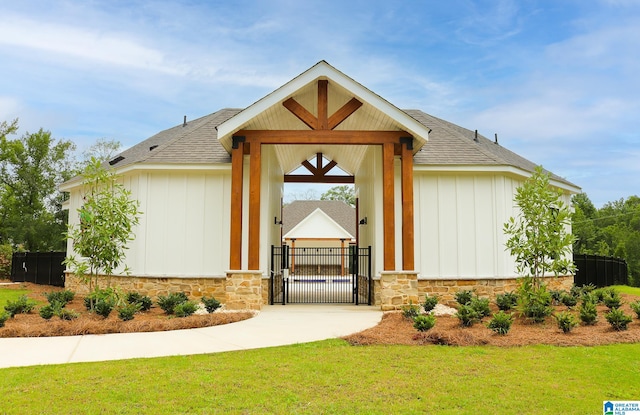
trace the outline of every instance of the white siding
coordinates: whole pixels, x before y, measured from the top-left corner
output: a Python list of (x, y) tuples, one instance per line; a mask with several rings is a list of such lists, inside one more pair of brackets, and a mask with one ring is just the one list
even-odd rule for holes
[(513, 260), (504, 249), (503, 225), (516, 211), (513, 202), (514, 192), (520, 182), (511, 178), (498, 174), (490, 173), (483, 174), (422, 172), (416, 170), (414, 178), (415, 202), (415, 233), (416, 267), (422, 278), (490, 278), (511, 277), (515, 275)]
[[(212, 171), (142, 171), (125, 176), (122, 181), (126, 188), (131, 190), (133, 198), (139, 200), (141, 213), (140, 222), (134, 232), (136, 237), (130, 244), (127, 253), (127, 262), (131, 275), (144, 276), (176, 276), (224, 276), (229, 262), (230, 170)], [(70, 222), (74, 224), (78, 223), (77, 210), (81, 202), (81, 192), (77, 189), (71, 192), (70, 209)]]

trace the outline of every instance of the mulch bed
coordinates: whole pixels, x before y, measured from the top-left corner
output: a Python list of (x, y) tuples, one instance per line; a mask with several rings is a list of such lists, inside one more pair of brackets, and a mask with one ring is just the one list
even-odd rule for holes
[[(105, 319), (98, 315), (86, 311), (82, 296), (77, 295), (66, 307), (81, 314), (76, 320), (64, 321), (55, 316), (50, 320), (46, 320), (39, 316), (38, 312), (39, 306), (29, 314), (18, 314), (12, 319), (7, 320), (4, 327), (0, 329), (0, 337), (45, 337), (75, 335), (142, 332), (162, 331), (205, 327), (231, 323), (247, 319), (255, 315), (251, 312), (218, 312), (202, 315), (194, 315), (184, 318), (168, 317), (160, 308), (154, 305), (149, 311), (137, 313), (134, 319), (126, 322), (119, 319), (115, 310)], [(62, 288), (28, 283), (1, 285), (3, 289), (29, 290), (29, 299), (47, 303), (44, 293), (63, 290)]]
[[(458, 346), (487, 345), (507, 347), (544, 344), (560, 346), (590, 346), (620, 343), (640, 343), (640, 322), (627, 303), (637, 301), (639, 297), (621, 294), (624, 302), (622, 309), (627, 315), (633, 315), (634, 319), (626, 331), (614, 331), (603, 315), (609, 310), (604, 306), (598, 306), (598, 322), (592, 326), (579, 325), (566, 335), (557, 326), (556, 320), (552, 317), (540, 324), (529, 323), (523, 318), (516, 318), (508, 334), (503, 336), (496, 334), (485, 326), (490, 318), (485, 318), (482, 323), (478, 323), (470, 327), (462, 327), (455, 316), (436, 316), (436, 325), (430, 330), (421, 334), (414, 328), (412, 321), (403, 317), (401, 312), (389, 312), (384, 314), (381, 322), (375, 327), (344, 337), (352, 345), (392, 344), (397, 345), (425, 345), (434, 344)], [(556, 311), (565, 311), (567, 307), (557, 306)]]

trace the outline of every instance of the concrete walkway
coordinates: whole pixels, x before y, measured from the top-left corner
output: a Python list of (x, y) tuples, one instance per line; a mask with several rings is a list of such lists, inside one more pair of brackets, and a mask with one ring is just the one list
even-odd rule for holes
[(378, 307), (345, 305), (275, 305), (264, 307), (256, 317), (236, 323), (212, 327), (161, 332), (112, 334), (37, 338), (0, 338), (0, 368), (49, 364), (102, 361), (180, 355), (200, 354), (269, 347), (316, 341), (348, 335), (376, 325), (380, 321), (382, 314)]

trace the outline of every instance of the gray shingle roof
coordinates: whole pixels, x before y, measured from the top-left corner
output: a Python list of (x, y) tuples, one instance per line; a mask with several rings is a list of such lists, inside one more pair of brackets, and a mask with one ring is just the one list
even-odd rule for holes
[(122, 152), (117, 156), (125, 158), (113, 165), (119, 168), (134, 163), (183, 164), (207, 164), (230, 163), (230, 156), (217, 139), (216, 127), (242, 110), (238, 109), (223, 109), (206, 116), (187, 122), (186, 127), (182, 124), (163, 131)]
[(283, 211), (283, 235), (286, 234), (314, 211), (319, 208), (350, 234), (355, 237), (356, 233), (356, 222), (355, 208), (341, 201), (303, 200), (298, 200), (284, 206)]
[[(230, 163), (230, 156), (217, 139), (217, 126), (240, 112), (240, 109), (223, 109), (214, 113), (188, 122), (186, 126), (179, 125), (163, 131), (122, 152), (119, 156), (124, 158), (113, 165), (118, 168), (135, 163), (174, 164), (207, 164)], [(532, 172), (536, 164), (514, 153), (482, 135), (478, 134), (478, 142), (474, 140), (475, 132), (417, 110), (403, 110), (410, 116), (430, 129), (429, 140), (414, 156), (414, 164), (419, 165), (482, 165), (511, 166)], [(564, 178), (551, 174), (554, 179), (570, 185), (575, 186)]]

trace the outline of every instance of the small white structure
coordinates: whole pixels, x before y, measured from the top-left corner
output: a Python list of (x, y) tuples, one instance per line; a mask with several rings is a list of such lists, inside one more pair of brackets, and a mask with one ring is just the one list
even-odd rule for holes
[[(402, 110), (323, 61), (245, 109), (225, 109), (165, 130), (121, 153), (109, 163), (138, 201), (143, 214), (126, 259), (132, 276), (122, 276), (117, 283), (153, 293), (179, 288), (195, 296), (214, 292), (226, 302), (228, 308), (258, 308), (273, 295), (271, 246), (280, 246), (283, 236), (275, 218), (280, 217), (284, 182), (302, 180), (291, 173), (302, 165), (310, 170), (315, 182), (347, 179), (331, 177), (328, 168), (310, 163), (318, 154), (348, 174), (358, 196), (354, 235), (351, 231), (342, 235), (362, 247), (371, 246), (371, 255), (374, 302), (384, 308), (397, 307), (432, 291), (451, 296), (458, 287), (473, 288), (489, 294), (512, 288), (516, 278), (514, 261), (504, 249), (503, 223), (518, 212), (513, 201), (516, 189), (533, 172), (535, 165), (482, 135), (417, 110)], [(320, 210), (287, 236), (313, 230), (318, 239), (330, 234), (330, 223)], [(69, 193), (70, 224), (79, 223), (76, 211), (82, 202), (81, 180), (77, 177), (60, 187)], [(551, 185), (563, 190), (567, 201), (581, 189), (565, 179), (551, 174)], [(69, 275), (68, 285), (75, 286), (73, 275)]]

